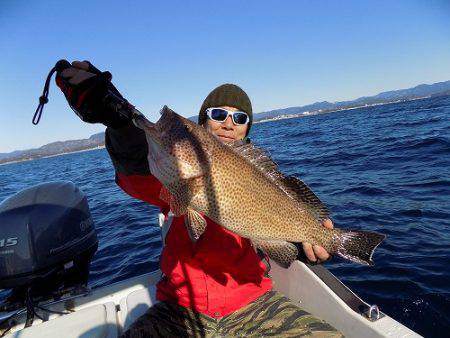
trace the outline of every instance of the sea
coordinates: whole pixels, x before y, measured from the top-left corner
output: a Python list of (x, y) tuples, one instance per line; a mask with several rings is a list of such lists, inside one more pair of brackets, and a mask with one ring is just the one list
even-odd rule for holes
[[(450, 96), (338, 111), (332, 113), (254, 124), (251, 136), (254, 142), (268, 151), (284, 173), (297, 176), (307, 183), (330, 209), (335, 226), (384, 233), (387, 237), (374, 254), (375, 266), (364, 266), (335, 258), (325, 265), (344, 283), (370, 304), (377, 304), (382, 311), (425, 337), (445, 337), (450, 331)], [(96, 150), (0, 166), (0, 202), (21, 190), (43, 182), (62, 180), (72, 181), (86, 194), (98, 233), (99, 247), (90, 268), (90, 286), (95, 288), (158, 269), (162, 246), (157, 214), (159, 209), (128, 196), (115, 185), (113, 167), (105, 149)]]

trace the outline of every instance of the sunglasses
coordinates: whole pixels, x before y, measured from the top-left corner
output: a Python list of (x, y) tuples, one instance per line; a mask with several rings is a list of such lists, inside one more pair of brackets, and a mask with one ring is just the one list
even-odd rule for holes
[(238, 111), (231, 111), (221, 108), (211, 107), (213, 108), (207, 108), (206, 111), (207, 116), (212, 120), (218, 122), (222, 123), (227, 119), (229, 115), (231, 115), (233, 123), (236, 125), (244, 125), (248, 123), (249, 123), (249, 117), (246, 112)]

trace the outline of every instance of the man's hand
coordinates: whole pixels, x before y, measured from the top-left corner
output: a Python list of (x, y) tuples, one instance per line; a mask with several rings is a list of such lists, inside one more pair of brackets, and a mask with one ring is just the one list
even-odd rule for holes
[[(330, 258), (330, 254), (322, 247), (318, 245), (314, 245), (314, 246), (307, 242), (303, 242), (302, 245), (305, 254), (308, 260), (313, 263), (322, 263)], [(329, 219), (327, 219), (323, 221), (323, 226), (330, 229), (334, 228), (333, 223), (330, 219)]]
[(69, 104), (80, 118), (84, 121), (90, 123), (102, 123), (108, 127), (119, 128), (129, 124), (132, 119), (112, 109), (105, 103), (105, 99), (108, 95), (112, 94), (120, 100), (126, 101), (111, 82), (112, 75), (108, 72), (102, 72), (95, 67), (88, 61), (73, 61), (71, 67), (65, 69), (56, 76), (56, 82), (64, 94)]
[(72, 62), (72, 67), (68, 68), (61, 72), (60, 76), (71, 84), (74, 85), (78, 85), (82, 82), (99, 74), (97, 73), (89, 72), (90, 64), (84, 60), (83, 62), (77, 61)]

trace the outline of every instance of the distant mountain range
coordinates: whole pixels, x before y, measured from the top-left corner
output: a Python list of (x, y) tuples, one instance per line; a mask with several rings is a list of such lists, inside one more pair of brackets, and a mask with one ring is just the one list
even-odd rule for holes
[[(303, 106), (280, 109), (255, 114), (254, 120), (259, 121), (278, 118), (288, 115), (297, 115), (316, 113), (325, 113), (331, 111), (371, 105), (401, 101), (405, 101), (433, 96), (437, 96), (450, 95), (450, 81), (429, 84), (422, 84), (412, 88), (383, 92), (373, 96), (363, 97), (350, 101), (344, 101), (331, 103), (327, 101), (319, 102)], [(8, 153), (0, 153), (0, 164), (12, 162), (36, 159), (66, 153), (91, 149), (104, 146), (104, 132), (90, 136), (88, 139), (53, 142), (36, 149), (15, 151)], [(188, 118), (196, 122), (197, 116)]]
[(15, 151), (8, 153), (0, 153), (0, 164), (4, 163), (13, 162), (36, 159), (66, 153), (86, 150), (104, 146), (104, 131), (91, 136), (87, 139), (63, 141), (54, 142), (35, 149)]
[(390, 91), (380, 93), (374, 96), (362, 97), (354, 100), (337, 102), (332, 103), (327, 101), (318, 102), (303, 106), (280, 109), (255, 114), (254, 120), (258, 121), (275, 118), (282, 115), (290, 115), (301, 114), (306, 112), (311, 113), (323, 113), (335, 110), (345, 109), (363, 106), (368, 106), (376, 104), (387, 103), (401, 101), (405, 101), (433, 96), (450, 95), (450, 81), (445, 81), (432, 84), (422, 84), (412, 88)]

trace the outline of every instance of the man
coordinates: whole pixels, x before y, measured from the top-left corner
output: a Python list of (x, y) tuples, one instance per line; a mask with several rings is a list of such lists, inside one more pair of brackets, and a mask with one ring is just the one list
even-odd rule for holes
[[(185, 226), (183, 217), (174, 217), (164, 240), (165, 244), (160, 260), (161, 270), (164, 276), (157, 286), (157, 298), (160, 302), (155, 305), (143, 316), (136, 321), (124, 335), (125, 337), (232, 336), (294, 336), (305, 335), (335, 337), (341, 335), (330, 326), (306, 313), (279, 293), (272, 291), (272, 283), (266, 274), (267, 268), (248, 240), (227, 230), (208, 218), (205, 232), (196, 243), (192, 243)], [(63, 71), (57, 78), (57, 83), (78, 115), (86, 122), (100, 122), (106, 125), (106, 146), (116, 171), (116, 183), (131, 196), (160, 207), (167, 221), (169, 217), (169, 206), (159, 198), (162, 185), (150, 172), (147, 160), (148, 149), (144, 133), (130, 121), (104, 106), (102, 98), (108, 90), (122, 97), (111, 83), (105, 80), (105, 76), (88, 62), (73, 62), (72, 67)], [(198, 122), (225, 144), (247, 139), (253, 120), (251, 103), (246, 93), (236, 85), (226, 84), (215, 88), (206, 98), (200, 108)], [(303, 243), (305, 254), (311, 262), (322, 262), (330, 257), (323, 248)], [(323, 225), (332, 228), (332, 222), (328, 219)]]

